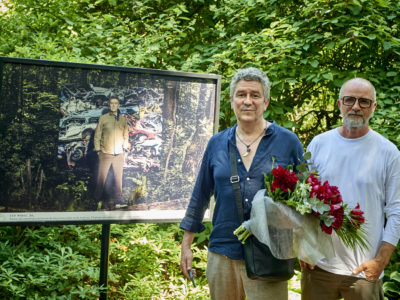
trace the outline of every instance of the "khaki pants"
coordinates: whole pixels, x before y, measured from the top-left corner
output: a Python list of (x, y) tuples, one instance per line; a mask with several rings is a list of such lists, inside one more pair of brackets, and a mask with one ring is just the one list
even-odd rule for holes
[(101, 200), (103, 194), (104, 186), (108, 173), (111, 167), (113, 168), (114, 178), (113, 188), (114, 190), (114, 196), (115, 200), (120, 201), (122, 200), (122, 180), (124, 160), (124, 153), (116, 155), (106, 154), (99, 152), (99, 162), (97, 182), (96, 189), (94, 197), (95, 201), (97, 202)]
[(246, 272), (244, 260), (233, 260), (223, 255), (215, 253), (208, 251), (206, 275), (210, 289), (211, 299), (216, 300), (243, 300), (247, 297), (248, 300), (255, 300), (259, 299), (266, 300), (288, 300), (288, 285), (287, 281), (280, 281), (272, 283), (259, 280), (253, 280), (248, 278)]
[(365, 279), (351, 276), (339, 275), (328, 272), (316, 267), (314, 270), (306, 269), (302, 272), (301, 283), (302, 292), (301, 293), (303, 300), (334, 300), (343, 298), (346, 300), (383, 300), (384, 296), (382, 288), (382, 280), (374, 281), (369, 281)]

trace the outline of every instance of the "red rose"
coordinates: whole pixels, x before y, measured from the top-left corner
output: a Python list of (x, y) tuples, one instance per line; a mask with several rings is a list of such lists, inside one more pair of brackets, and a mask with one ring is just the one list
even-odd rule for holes
[(286, 169), (281, 166), (277, 166), (279, 167), (272, 170), (272, 175), (273, 175), (275, 179), (272, 183), (271, 185), (271, 189), (273, 192), (278, 188), (285, 192), (288, 192), (289, 190), (294, 191), (296, 185), (298, 180), (299, 180), (295, 173), (290, 171)]
[(354, 221), (354, 225), (358, 228), (360, 228), (361, 224), (363, 224), (365, 221), (365, 219), (363, 215), (364, 214), (362, 210), (360, 210), (360, 206), (358, 202), (357, 205), (353, 210), (352, 209), (350, 215), (353, 221)]
[(330, 203), (333, 204), (337, 204), (342, 203), (342, 198), (337, 186), (330, 186), (328, 183), (329, 189), (328, 187), (329, 193), (328, 191)]
[(322, 184), (312, 174), (307, 180), (307, 182), (311, 184), (311, 188), (310, 197), (315, 197), (322, 201), (326, 204), (338, 204), (342, 203), (342, 198), (338, 189), (336, 186), (332, 186), (326, 181)]
[(316, 185), (320, 185), (321, 182), (320, 182), (318, 178), (316, 178), (314, 174), (310, 174), (306, 181), (306, 182), (311, 184), (311, 186)]
[(336, 230), (337, 230), (342, 226), (343, 222), (344, 209), (343, 208), (340, 204), (332, 204), (330, 209), (329, 214), (333, 216), (335, 220), (332, 224), (332, 227)]
[(325, 224), (322, 220), (321, 223), (321, 227), (322, 231), (328, 234), (332, 234), (332, 228), (330, 225), (329, 227), (325, 225)]
[(329, 194), (327, 194), (327, 183), (326, 181), (323, 185), (319, 184), (312, 185), (312, 187), (310, 195), (311, 197), (315, 197), (322, 201), (324, 201), (325, 204), (330, 204), (329, 201)]

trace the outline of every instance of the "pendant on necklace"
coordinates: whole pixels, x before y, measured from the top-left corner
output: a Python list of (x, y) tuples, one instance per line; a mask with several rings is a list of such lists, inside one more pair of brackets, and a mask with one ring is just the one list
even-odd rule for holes
[(250, 151), (251, 151), (250, 147), (246, 145), (247, 147), (246, 152), (241, 156), (246, 157), (248, 154), (249, 156)]

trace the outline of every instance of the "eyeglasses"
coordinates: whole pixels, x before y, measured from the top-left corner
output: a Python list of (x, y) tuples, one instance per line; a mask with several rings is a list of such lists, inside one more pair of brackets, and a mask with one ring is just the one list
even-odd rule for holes
[(342, 103), (346, 106), (353, 106), (358, 99), (358, 103), (361, 108), (370, 108), (372, 104), (374, 101), (370, 99), (366, 98), (358, 98), (351, 96), (344, 96), (342, 99)]

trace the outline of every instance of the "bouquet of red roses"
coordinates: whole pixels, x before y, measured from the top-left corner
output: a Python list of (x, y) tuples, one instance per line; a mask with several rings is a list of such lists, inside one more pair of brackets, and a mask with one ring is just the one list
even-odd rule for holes
[[(298, 173), (292, 172), (291, 167), (287, 168), (276, 166), (269, 175), (265, 175), (265, 184), (267, 197), (263, 194), (263, 202), (266, 207), (267, 213), (259, 213), (263, 207), (253, 201), (252, 216), (250, 220), (244, 223), (234, 232), (243, 243), (249, 235), (253, 233), (259, 238), (255, 233), (260, 230), (251, 230), (251, 224), (253, 216), (259, 215), (266, 216), (270, 207), (270, 219), (267, 226), (284, 227), (290, 218), (295, 219), (292, 223), (297, 223), (296, 226), (304, 220), (312, 222), (313, 226), (318, 223), (321, 231), (325, 234), (331, 235), (334, 230), (338, 236), (346, 246), (353, 248), (357, 245), (364, 249), (368, 248), (365, 232), (361, 227), (365, 220), (363, 213), (358, 203), (355, 208), (350, 209), (347, 204), (343, 203), (341, 195), (337, 187), (331, 185), (326, 181), (322, 183), (319, 179), (316, 170), (309, 171), (307, 167), (308, 163), (301, 163), (297, 168)], [(275, 203), (281, 203), (294, 209), (294, 212), (286, 207), (276, 207)], [(304, 155), (305, 161), (310, 159), (310, 152)], [(263, 231), (262, 236), (271, 236), (271, 232), (266, 234)], [(260, 227), (259, 220), (252, 225)], [(303, 226), (302, 231), (310, 230)], [(283, 248), (281, 244), (275, 248)], [(322, 236), (317, 231), (316, 235)], [(314, 245), (320, 244), (314, 241)]]

